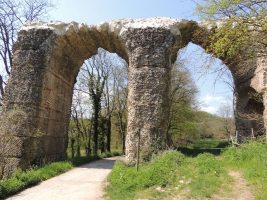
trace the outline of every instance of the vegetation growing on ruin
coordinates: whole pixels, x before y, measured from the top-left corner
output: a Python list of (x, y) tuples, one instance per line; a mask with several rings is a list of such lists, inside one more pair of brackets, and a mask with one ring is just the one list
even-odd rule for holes
[[(204, 0), (197, 3), (197, 11), (200, 16), (205, 20), (212, 21), (216, 20), (219, 21), (218, 28), (214, 30), (214, 32), (209, 39), (210, 43), (208, 49), (208, 51), (213, 53), (220, 58), (229, 62), (232, 58), (239, 59), (240, 55), (245, 53), (244, 51), (246, 48), (246, 55), (241, 57), (244, 58), (249, 59), (257, 54), (261, 55), (263, 48), (266, 48), (267, 41), (266, 40), (267, 20), (266, 18), (267, 2), (265, 1), (235, 0), (237, 1), (221, 0)], [(247, 47), (250, 47), (251, 51), (248, 51)]]

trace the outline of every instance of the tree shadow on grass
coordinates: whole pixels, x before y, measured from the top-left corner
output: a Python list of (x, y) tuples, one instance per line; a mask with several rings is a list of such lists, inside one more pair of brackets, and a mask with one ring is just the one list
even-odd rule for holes
[(204, 147), (179, 147), (176, 149), (185, 155), (191, 157), (195, 157), (199, 155), (200, 154), (204, 153), (208, 153), (212, 154), (216, 156), (219, 156), (223, 151), (226, 148), (230, 145), (229, 142), (225, 141), (224, 141), (217, 143), (217, 146), (208, 148)]

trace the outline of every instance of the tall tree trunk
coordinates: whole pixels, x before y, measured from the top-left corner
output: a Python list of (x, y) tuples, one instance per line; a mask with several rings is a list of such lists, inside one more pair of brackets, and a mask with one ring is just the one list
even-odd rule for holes
[(98, 154), (98, 127), (99, 111), (99, 106), (97, 105), (96, 104), (99, 104), (97, 103), (95, 104), (94, 108), (95, 106), (94, 115), (93, 125), (94, 135), (93, 134), (94, 147), (93, 152), (94, 156), (97, 156)]
[(107, 118), (106, 125), (107, 123), (107, 145), (106, 143), (107, 152), (111, 152), (111, 115), (109, 114)]
[(75, 155), (75, 148), (74, 150), (75, 139), (73, 138), (71, 138), (71, 145), (70, 143), (71, 147), (71, 159), (73, 159)]
[(4, 94), (4, 85), (3, 87), (4, 82), (2, 77), (0, 74), (0, 98), (3, 98)]
[(92, 118), (91, 116), (90, 128), (88, 130), (88, 137), (87, 144), (86, 149), (87, 147), (86, 152), (86, 154), (88, 158), (91, 154), (91, 143), (92, 129)]
[(101, 153), (104, 153), (105, 151), (105, 127), (104, 126), (105, 122), (104, 117), (101, 117), (101, 137), (100, 146), (101, 144), (100, 150), (101, 148)]
[(123, 130), (122, 135), (122, 154), (125, 155), (125, 149), (126, 149), (125, 145), (125, 141), (126, 137), (125, 138), (125, 133)]
[(77, 138), (77, 156), (78, 158), (81, 157), (81, 153), (80, 142), (80, 132)]
[(122, 142), (122, 153), (124, 156), (125, 152), (125, 138), (126, 140), (125, 133), (125, 126), (123, 124), (123, 117), (121, 112), (118, 112), (119, 124), (120, 131)]

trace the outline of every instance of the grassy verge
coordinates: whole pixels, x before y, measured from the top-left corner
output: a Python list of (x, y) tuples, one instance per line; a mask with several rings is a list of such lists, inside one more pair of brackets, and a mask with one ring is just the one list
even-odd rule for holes
[(254, 195), (256, 200), (263, 200), (267, 199), (267, 144), (263, 142), (257, 141), (250, 141), (250, 142), (242, 144), (240, 148), (230, 148), (225, 151), (222, 155), (224, 164), (231, 169), (239, 170), (243, 175), (245, 179), (249, 182), (252, 187)]
[(48, 179), (52, 177), (67, 171), (71, 169), (74, 166), (69, 162), (55, 162), (40, 168), (32, 169), (29, 170), (24, 172), (20, 170), (17, 171), (11, 178), (3, 180), (0, 181), (0, 199), (1, 199), (5, 198), (22, 190), (28, 187), (35, 185), (40, 182)]
[[(108, 179), (110, 183), (106, 189), (107, 193), (106, 198), (110, 200), (150, 199), (174, 199), (178, 197), (181, 199), (203, 199), (212, 198), (216, 195), (230, 196), (235, 188), (230, 188), (233, 180), (227, 173), (231, 170), (235, 170), (239, 171), (251, 186), (251, 191), (254, 195), (256, 200), (263, 200), (267, 199), (267, 144), (260, 141), (251, 141), (241, 145), (239, 148), (229, 147), (218, 156), (213, 155), (209, 153), (196, 154), (192, 155), (183, 154), (177, 151), (169, 151), (157, 156), (150, 162), (142, 164), (138, 173), (134, 167), (125, 165), (121, 162), (117, 162), (113, 170)], [(195, 149), (198, 151), (199, 147)]]
[(218, 190), (220, 185), (228, 180), (226, 171), (220, 163), (213, 155), (205, 153), (195, 158), (187, 157), (176, 151), (167, 151), (160, 155), (155, 157), (151, 162), (140, 165), (140, 169), (137, 173), (135, 167), (130, 167), (125, 165), (121, 162), (117, 162), (109, 178), (110, 185), (107, 188), (107, 199), (120, 200), (136, 199), (140, 198), (159, 199), (170, 198), (171, 196), (179, 193), (184, 195), (185, 199), (196, 197), (201, 198), (210, 197)]
[(75, 166), (79, 166), (86, 163), (102, 158), (117, 156), (121, 154), (117, 152), (112, 152), (114, 153), (109, 153), (101, 154), (100, 156), (96, 157), (91, 156), (89, 157), (81, 156), (83, 157), (75, 157), (75, 158), (68, 161), (60, 162), (55, 162), (44, 166), (39, 168), (33, 168), (26, 171), (18, 170), (14, 173), (12, 177), (8, 179), (0, 180), (0, 199), (3, 199), (31, 186), (35, 185), (42, 181), (46, 180), (50, 178), (58, 175), (67, 171), (71, 169)]

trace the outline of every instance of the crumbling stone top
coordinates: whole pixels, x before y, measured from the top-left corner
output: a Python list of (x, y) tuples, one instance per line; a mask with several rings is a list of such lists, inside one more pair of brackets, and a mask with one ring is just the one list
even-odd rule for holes
[(82, 23), (73, 22), (69, 23), (59, 22), (61, 21), (47, 22), (36, 22), (24, 25), (22, 30), (39, 29), (50, 29), (54, 31), (58, 35), (63, 35), (69, 32), (77, 31), (81, 29), (96, 29), (101, 32), (104, 31), (108, 31), (109, 33), (113, 33), (119, 36), (125, 31), (129, 29), (143, 29), (151, 27), (152, 28), (160, 28), (169, 29), (173, 35), (177, 36), (181, 34), (180, 31), (180, 27), (185, 25), (191, 21), (180, 19), (175, 19), (167, 17), (153, 17), (155, 18), (135, 19), (129, 19), (115, 20), (108, 22), (102, 22), (97, 25), (89, 25)]

